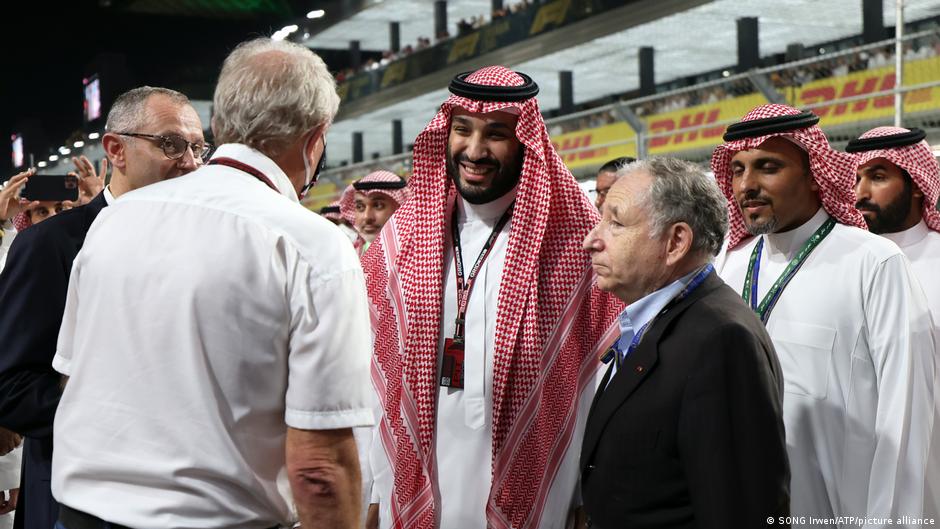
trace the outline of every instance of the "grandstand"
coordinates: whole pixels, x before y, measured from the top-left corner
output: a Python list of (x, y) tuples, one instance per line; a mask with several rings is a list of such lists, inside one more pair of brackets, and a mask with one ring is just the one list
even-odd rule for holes
[[(307, 201), (316, 208), (330, 200), (349, 182), (377, 168), (387, 168), (406, 176), (410, 173), (410, 144), (446, 97), (446, 83), (457, 72), (497, 62), (530, 74), (540, 83), (539, 103), (549, 122), (551, 139), (576, 177), (588, 180), (599, 165), (613, 157), (669, 154), (704, 161), (719, 141), (723, 127), (763, 102), (782, 102), (816, 111), (837, 147), (863, 130), (895, 120), (895, 93), (903, 94), (903, 124), (927, 129), (930, 141), (940, 143), (940, 2), (929, 0), (904, 1), (902, 49), (903, 83), (896, 83), (895, 1), (888, 0), (787, 0), (770, 9), (761, 0), (665, 0), (651, 3), (633, 0), (453, 1), (388, 0), (359, 2), (359, 9), (342, 17), (325, 17), (323, 22), (283, 36), (301, 42), (329, 59), (346, 56), (348, 60), (335, 68), (343, 104), (328, 137), (328, 169)], [(70, 139), (65, 148), (99, 159), (101, 146), (86, 131)], [(211, 110), (210, 101), (195, 101), (207, 127)], [(42, 160), (39, 171), (55, 171), (56, 161)], [(85, 144), (80, 148), (70, 148), (74, 140)]]

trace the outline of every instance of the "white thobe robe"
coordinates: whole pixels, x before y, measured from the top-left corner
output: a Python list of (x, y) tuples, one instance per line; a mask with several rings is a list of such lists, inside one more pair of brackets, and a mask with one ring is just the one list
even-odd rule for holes
[[(440, 524), (441, 529), (486, 529), (486, 504), (492, 481), (492, 392), (497, 301), (511, 223), (511, 219), (504, 227), (478, 274), (469, 298), (465, 334), (465, 389), (439, 388), (435, 444), (438, 491), (441, 501)], [(578, 416), (572, 441), (563, 459), (548, 494), (539, 525), (539, 529), (563, 529), (569, 512), (581, 497), (576, 492), (579, 474), (578, 461), (581, 439), (596, 385), (590, 384), (580, 397), (577, 408)], [(514, 198), (514, 192), (490, 203), (475, 206), (458, 198), (458, 222), (465, 280), (497, 222)], [(390, 528), (391, 514), (389, 501), (394, 480), (388, 459), (379, 437), (375, 437), (372, 444), (373, 486), (373, 503), (379, 503), (380, 528)], [(444, 338), (453, 338), (457, 311), (456, 280), (449, 227), (444, 262), (444, 304), (438, 361), (439, 371)]]
[(940, 233), (930, 230), (922, 219), (918, 224), (902, 232), (882, 234), (897, 244), (909, 259), (913, 272), (923, 288), (933, 317), (935, 331), (940, 333)]
[[(837, 527), (808, 518), (831, 519), (835, 516), (881, 517), (918, 516), (937, 512), (930, 479), (936, 480), (940, 474), (931, 446), (935, 441), (936, 389), (937, 372), (927, 302), (906, 259), (895, 244), (858, 228), (837, 224), (808, 258), (781, 295), (766, 324), (781, 364), (784, 377), (784, 417), (791, 473), (791, 513), (805, 520), (793, 527)], [(758, 297), (760, 301), (802, 245), (828, 217), (823, 209), (795, 231), (766, 235), (760, 265)], [(717, 259), (718, 274), (733, 288), (741, 292), (752, 251), (760, 237), (755, 237)]]

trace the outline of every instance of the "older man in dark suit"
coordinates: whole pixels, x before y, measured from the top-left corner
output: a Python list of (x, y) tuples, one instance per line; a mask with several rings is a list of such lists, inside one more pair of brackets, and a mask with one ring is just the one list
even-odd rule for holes
[(208, 153), (199, 116), (184, 94), (164, 88), (140, 87), (121, 95), (111, 107), (102, 144), (114, 170), (110, 185), (86, 205), (63, 212), (18, 234), (11, 247), (0, 282), (0, 425), (25, 436), (23, 473), (15, 527), (52, 528), (57, 520), (58, 507), (50, 491), (53, 419), (61, 396), (60, 377), (51, 367), (64, 308), (72, 262), (82, 246), (87, 232), (98, 213), (120, 195), (146, 185), (185, 174), (196, 168)]
[(601, 221), (585, 240), (601, 289), (612, 292), (628, 305), (619, 318), (622, 334), (605, 358), (611, 365), (603, 379), (589, 415), (581, 456), (583, 501), (591, 526), (602, 528), (758, 528), (789, 513), (788, 468), (781, 410), (782, 378), (772, 342), (752, 311), (715, 274), (710, 260), (719, 252), (727, 228), (726, 203), (715, 183), (693, 164), (673, 159), (651, 159), (626, 166), (608, 194)]

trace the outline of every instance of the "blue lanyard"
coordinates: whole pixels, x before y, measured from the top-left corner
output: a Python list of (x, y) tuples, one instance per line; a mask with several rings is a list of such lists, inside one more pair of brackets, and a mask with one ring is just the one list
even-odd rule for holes
[(601, 359), (605, 364), (613, 360), (619, 371), (622, 361), (636, 349), (649, 328), (657, 319), (696, 290), (714, 270), (713, 264), (709, 263), (702, 267), (699, 271), (689, 282), (679, 294), (675, 297), (653, 318), (636, 331), (626, 352), (621, 352), (617, 344), (619, 339), (608, 350)]

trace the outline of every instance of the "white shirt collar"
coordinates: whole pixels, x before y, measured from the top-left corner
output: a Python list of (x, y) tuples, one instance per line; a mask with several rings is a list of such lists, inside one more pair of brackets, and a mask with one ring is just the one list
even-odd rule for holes
[(466, 201), (463, 197), (458, 194), (457, 206), (458, 208), (458, 221), (462, 223), (477, 221), (483, 221), (489, 224), (494, 223), (500, 218), (509, 206), (515, 199), (518, 186), (501, 197), (490, 202), (482, 204), (473, 204)]
[(883, 233), (882, 236), (896, 243), (899, 247), (904, 248), (916, 244), (929, 234), (929, 230), (923, 218), (919, 222), (909, 229), (893, 233)]
[(108, 206), (112, 205), (116, 200), (110, 190), (110, 185), (105, 186), (103, 191), (106, 204)]
[(805, 241), (809, 239), (816, 230), (826, 221), (829, 216), (827, 212), (821, 207), (806, 223), (794, 229), (788, 231), (769, 234), (765, 235), (767, 245), (767, 249), (770, 254), (782, 254), (788, 257), (799, 249)]
[(685, 284), (691, 277), (687, 275), (649, 294), (629, 305), (620, 315), (619, 322), (622, 335), (628, 334), (632, 337), (641, 327), (653, 319), (683, 289)]
[(292, 183), (282, 169), (269, 157), (255, 149), (243, 144), (230, 143), (219, 146), (212, 155), (212, 159), (223, 157), (232, 158), (253, 167), (265, 175), (277, 187), (278, 192), (294, 202), (299, 202), (297, 194)]

